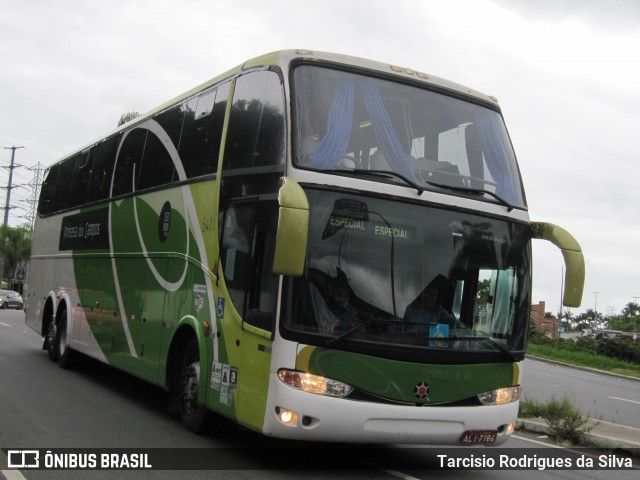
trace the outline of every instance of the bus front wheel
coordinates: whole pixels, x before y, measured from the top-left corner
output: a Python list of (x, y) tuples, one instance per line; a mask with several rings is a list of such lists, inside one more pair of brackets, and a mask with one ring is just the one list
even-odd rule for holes
[(186, 348), (183, 355), (179, 373), (179, 381), (178, 400), (180, 417), (183, 424), (186, 428), (194, 432), (202, 431), (207, 415), (206, 406), (198, 404), (198, 397), (200, 378), (200, 360), (198, 343), (196, 339), (192, 338)]

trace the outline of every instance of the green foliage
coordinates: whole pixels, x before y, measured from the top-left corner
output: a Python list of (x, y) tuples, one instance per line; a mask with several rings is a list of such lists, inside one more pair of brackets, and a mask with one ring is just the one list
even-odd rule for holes
[(634, 343), (632, 339), (607, 339), (597, 340), (593, 337), (583, 336), (576, 339), (551, 339), (542, 333), (534, 329), (529, 332), (529, 344), (542, 345), (547, 346), (559, 351), (582, 353), (589, 355), (598, 355), (622, 361), (640, 365), (640, 344)]
[(597, 353), (598, 349), (598, 341), (594, 337), (586, 336), (576, 338), (574, 341), (578, 350), (584, 351), (586, 352)]
[(133, 111), (132, 112), (124, 113), (120, 118), (117, 125), (118, 127), (136, 118), (141, 114), (137, 113), (139, 112)]
[(29, 229), (25, 227), (19, 227), (15, 228), (4, 225), (0, 226), (0, 255), (5, 256), (11, 270), (13, 269), (18, 262), (29, 260), (31, 252), (31, 233)]
[(637, 364), (607, 357), (590, 352), (565, 350), (557, 349), (550, 345), (542, 345), (529, 343), (527, 354), (533, 356), (569, 364), (591, 368), (634, 377), (640, 378), (640, 364)]
[(551, 344), (552, 340), (548, 337), (541, 331), (536, 328), (534, 322), (530, 322), (529, 327), (529, 333), (528, 335), (529, 343), (540, 344)]
[(486, 305), (489, 301), (491, 283), (490, 279), (485, 279), (478, 282), (477, 298), (476, 305)]
[(543, 418), (546, 414), (546, 405), (538, 403), (534, 401), (526, 399), (521, 399), (519, 406), (519, 412), (518, 417), (523, 418)]
[(640, 345), (634, 343), (630, 340), (616, 339), (605, 339), (597, 342), (597, 353), (608, 357), (630, 362), (640, 364)]
[(582, 416), (579, 410), (566, 397), (561, 400), (552, 397), (550, 401), (544, 404), (540, 404), (529, 400), (524, 400), (520, 402), (520, 406), (519, 417), (528, 418), (544, 418), (547, 422), (549, 429), (549, 435), (557, 441), (569, 441), (575, 445), (585, 445), (585, 433), (589, 431), (587, 427), (588, 419)]
[(640, 326), (640, 305), (634, 302), (629, 302), (623, 309), (620, 315), (608, 317), (609, 327), (611, 329), (626, 332), (636, 332)]

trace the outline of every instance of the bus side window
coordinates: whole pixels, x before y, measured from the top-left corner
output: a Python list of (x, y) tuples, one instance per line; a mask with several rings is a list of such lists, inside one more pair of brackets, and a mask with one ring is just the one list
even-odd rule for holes
[(179, 145), (179, 154), (188, 179), (204, 175), (213, 174), (217, 172), (219, 152), (227, 100), (229, 93), (230, 83), (228, 82), (219, 86), (215, 89), (204, 92), (197, 97), (185, 103), (180, 107), (184, 114), (184, 120)]
[(79, 199), (80, 182), (79, 181), (81, 171), (79, 167), (81, 163), (82, 154), (78, 154), (61, 163), (59, 171), (54, 203), (56, 211), (63, 210), (77, 206)]
[(225, 150), (225, 163), (222, 167), (226, 170), (242, 168), (278, 165), (284, 163), (284, 99), (280, 79), (276, 73), (269, 71), (259, 71), (240, 76), (237, 80), (229, 124), (228, 135)]
[(90, 192), (91, 184), (90, 185), (93, 159), (95, 148), (90, 148), (83, 151), (80, 163), (78, 167), (80, 178), (77, 195), (79, 205), (89, 203)]
[(55, 200), (55, 195), (58, 172), (61, 164), (55, 164), (47, 170), (41, 189), (38, 207), (38, 211), (40, 215), (46, 215), (56, 211)]
[(162, 129), (158, 136), (155, 132), (150, 130), (147, 132), (142, 161), (137, 183), (137, 191), (169, 184), (174, 180), (175, 165), (170, 153), (179, 142), (180, 132), (182, 126), (183, 112), (179, 106), (155, 116), (154, 120)]
[(225, 211), (223, 223), (221, 249), (221, 265), (229, 293), (236, 309), (246, 323), (256, 326), (264, 330), (272, 331), (275, 307), (275, 300), (278, 276), (273, 273), (273, 263), (279, 206), (276, 200), (258, 201), (255, 196), (243, 199), (234, 199)]
[(90, 186), (87, 198), (87, 202), (103, 200), (108, 199), (115, 159), (120, 139), (119, 133), (92, 147), (92, 157)]
[(256, 197), (232, 201), (224, 213), (221, 247), (221, 263), (227, 289), (237, 312), (244, 319), (247, 289), (250, 279), (250, 265), (252, 242), (252, 236), (256, 206)]
[(268, 331), (273, 331), (278, 280), (278, 275), (274, 274), (273, 269), (279, 206), (276, 200), (271, 201), (261, 201), (258, 206), (255, 224), (255, 232), (252, 262), (252, 269), (250, 277), (248, 304), (245, 322)]
[(116, 162), (112, 190), (112, 196), (118, 196), (132, 192), (137, 182), (140, 170), (142, 157), (147, 134), (147, 129), (133, 128), (122, 141)]
[(149, 131), (147, 135), (142, 162), (138, 179), (137, 190), (142, 190), (171, 183), (174, 175), (175, 167), (170, 155), (167, 149), (163, 143), (153, 132)]

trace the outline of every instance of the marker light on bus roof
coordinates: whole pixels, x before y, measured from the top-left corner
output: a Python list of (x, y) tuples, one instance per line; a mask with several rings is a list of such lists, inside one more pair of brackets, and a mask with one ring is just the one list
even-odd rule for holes
[(310, 393), (335, 397), (344, 397), (350, 394), (354, 390), (352, 386), (335, 380), (324, 377), (303, 372), (285, 369), (278, 370), (278, 378), (285, 384), (293, 388)]
[(398, 73), (404, 73), (408, 75), (415, 75), (419, 77), (420, 78), (424, 79), (429, 78), (427, 74), (422, 72), (413, 70), (414, 69), (399, 66), (395, 65), (390, 65), (391, 70)]
[(506, 387), (483, 393), (477, 395), (477, 397), (483, 405), (504, 405), (518, 400), (520, 395), (520, 386), (516, 386), (512, 387)]

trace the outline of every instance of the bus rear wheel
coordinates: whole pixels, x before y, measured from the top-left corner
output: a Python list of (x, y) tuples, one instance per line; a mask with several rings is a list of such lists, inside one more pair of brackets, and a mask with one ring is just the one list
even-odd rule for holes
[(43, 349), (46, 349), (50, 360), (57, 363), (57, 354), (56, 341), (57, 333), (55, 323), (52, 319), (47, 325)]
[(54, 345), (56, 359), (59, 366), (64, 369), (70, 369), (73, 365), (73, 352), (70, 347), (67, 330), (68, 329), (67, 320), (67, 315), (66, 306), (62, 306), (57, 316), (59, 318), (55, 338), (55, 347)]
[(206, 407), (198, 403), (199, 388), (200, 380), (200, 366), (199, 347), (196, 339), (192, 338), (186, 348), (183, 355), (179, 373), (178, 407), (181, 420), (184, 426), (191, 431), (198, 432), (204, 428), (207, 416)]

